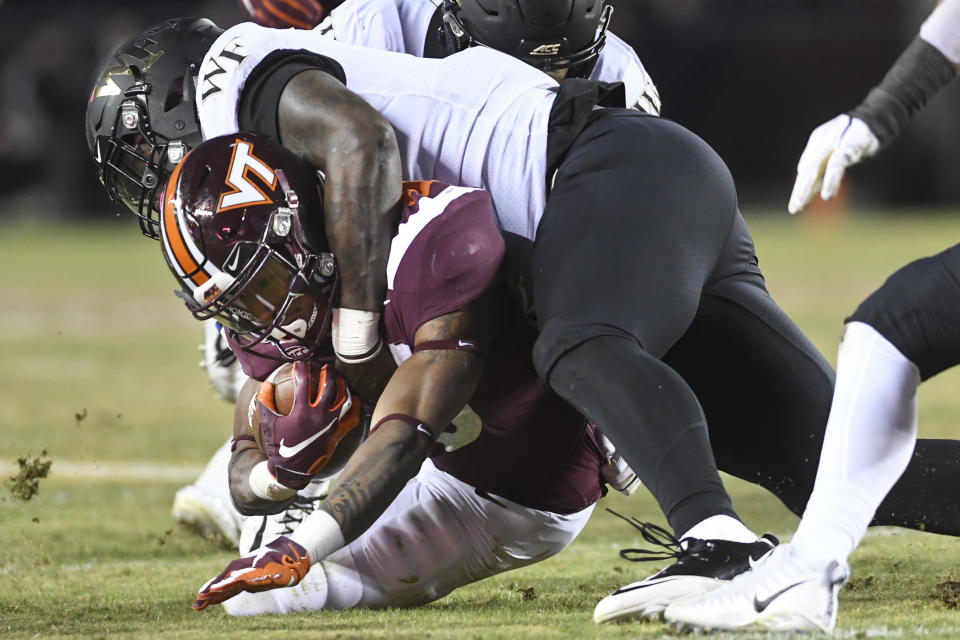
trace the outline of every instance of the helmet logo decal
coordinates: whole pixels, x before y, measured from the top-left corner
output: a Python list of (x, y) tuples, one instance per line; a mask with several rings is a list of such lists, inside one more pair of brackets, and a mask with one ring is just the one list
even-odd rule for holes
[(262, 204), (269, 204), (273, 201), (262, 189), (251, 181), (251, 173), (257, 176), (272, 189), (276, 189), (277, 179), (275, 172), (262, 161), (253, 155), (253, 145), (248, 142), (238, 139), (234, 143), (234, 149), (227, 176), (226, 185), (231, 189), (221, 194), (217, 208), (217, 212), (243, 207)]
[(559, 42), (555, 44), (543, 44), (530, 51), (530, 55), (541, 56), (551, 56), (559, 54), (561, 45)]
[(89, 103), (96, 98), (119, 95), (123, 92), (114, 78), (124, 76), (132, 76), (132, 72), (129, 66), (127, 65), (118, 57), (113, 59), (110, 65), (104, 69), (100, 75), (88, 101)]
[(159, 48), (158, 42), (146, 36), (141, 40), (138, 40), (128, 52), (142, 61), (141, 71), (146, 72), (159, 57), (163, 55), (163, 50)]
[(209, 63), (215, 68), (204, 74), (202, 79), (203, 87), (200, 98), (201, 102), (210, 96), (222, 91), (222, 87), (214, 82), (215, 77), (226, 73), (226, 65), (238, 66), (248, 57), (244, 44), (236, 38), (225, 45), (221, 51), (209, 59)]

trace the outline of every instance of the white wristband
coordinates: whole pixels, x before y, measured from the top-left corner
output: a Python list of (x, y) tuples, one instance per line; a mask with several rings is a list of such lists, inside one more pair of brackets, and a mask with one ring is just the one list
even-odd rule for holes
[(319, 510), (309, 515), (290, 535), (290, 539), (299, 544), (307, 550), (312, 563), (316, 563), (345, 545), (345, 541), (339, 526), (335, 519), (327, 511)]
[(375, 312), (343, 308), (339, 309), (334, 307), (331, 334), (334, 351), (341, 360), (350, 363), (361, 363), (373, 359), (379, 352), (382, 343), (379, 334), (379, 326), (380, 312)]
[(296, 494), (296, 490), (281, 485), (268, 470), (267, 461), (262, 461), (252, 468), (248, 477), (248, 483), (251, 490), (256, 496), (262, 499), (278, 502), (286, 500)]

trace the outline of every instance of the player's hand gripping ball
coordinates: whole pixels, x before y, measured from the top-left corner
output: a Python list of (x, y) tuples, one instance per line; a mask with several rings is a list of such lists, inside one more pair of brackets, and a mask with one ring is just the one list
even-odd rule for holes
[(201, 587), (192, 606), (195, 610), (200, 611), (212, 604), (218, 604), (242, 592), (257, 592), (278, 588), (294, 586), (300, 582), (310, 569), (311, 561), (307, 552), (302, 546), (285, 536), (281, 536), (275, 540), (243, 557), (233, 560), (224, 571)]
[[(319, 24), (324, 16), (324, 5), (317, 0), (240, 0), (240, 4), (248, 13), (253, 21), (262, 26), (273, 28), (288, 28), (311, 29)], [(340, 2), (327, 3), (331, 8)]]
[(295, 362), (281, 366), (263, 383), (255, 399), (256, 410), (251, 412), (251, 425), (256, 442), (267, 458), (267, 468), (279, 483), (291, 489), (303, 489), (314, 476), (326, 477), (337, 471), (328, 465), (339, 443), (347, 436), (354, 440), (358, 437), (354, 430), (362, 430), (362, 403), (353, 397), (344, 379), (335, 369), (333, 363)]

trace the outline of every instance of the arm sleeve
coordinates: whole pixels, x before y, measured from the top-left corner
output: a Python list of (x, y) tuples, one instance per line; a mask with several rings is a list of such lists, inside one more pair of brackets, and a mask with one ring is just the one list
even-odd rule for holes
[(346, 77), (341, 65), (331, 58), (305, 50), (280, 50), (272, 53), (260, 62), (245, 83), (238, 107), (238, 122), (240, 130), (258, 133), (280, 140), (278, 118), (279, 99), (285, 86), (295, 75), (308, 70), (320, 70), (336, 78), (346, 85)]

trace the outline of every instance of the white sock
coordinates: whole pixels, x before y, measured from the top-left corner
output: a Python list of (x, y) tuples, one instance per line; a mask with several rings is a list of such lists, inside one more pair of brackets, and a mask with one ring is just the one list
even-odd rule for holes
[(727, 515), (715, 515), (703, 520), (679, 537), (681, 540), (685, 538), (696, 538), (706, 540), (724, 540), (747, 543), (754, 542), (759, 538), (739, 520)]
[(822, 561), (837, 560), (845, 562), (861, 540), (880, 503), (905, 470), (915, 446), (917, 431), (917, 411), (916, 390), (920, 382), (919, 370), (876, 330), (864, 323), (852, 322), (847, 325), (839, 350), (836, 385), (814, 489), (797, 531), (792, 539), (795, 555)]

